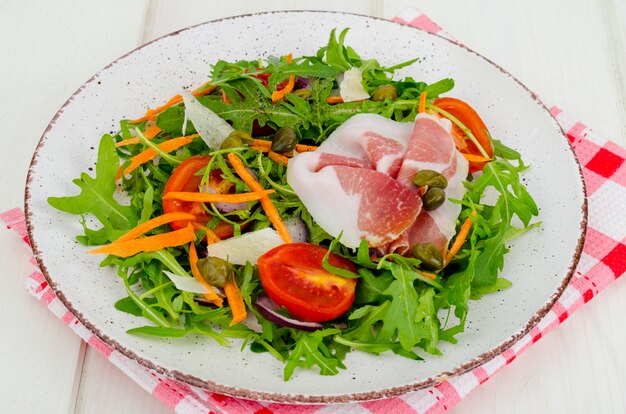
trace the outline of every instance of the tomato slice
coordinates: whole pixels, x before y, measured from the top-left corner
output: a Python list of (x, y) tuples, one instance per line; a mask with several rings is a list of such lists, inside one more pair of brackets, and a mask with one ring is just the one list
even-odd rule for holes
[[(469, 129), (490, 158), (494, 156), (488, 129), (476, 111), (467, 103), (461, 100), (454, 98), (445, 97), (435, 100), (433, 104), (449, 113), (455, 117)], [(457, 125), (453, 123), (452, 134), (456, 144), (457, 149), (462, 153), (477, 156), (484, 158), (484, 156), (477, 147)], [(472, 173), (482, 170), (487, 161), (469, 161), (469, 172)]]
[[(202, 181), (202, 176), (195, 176), (196, 173), (208, 165), (211, 157), (205, 156), (194, 156), (182, 162), (173, 172), (164, 189), (164, 195), (171, 191), (180, 192), (198, 192), (198, 187)], [(179, 200), (163, 200), (162, 206), (164, 213), (180, 212), (184, 212), (192, 214), (196, 217), (196, 222), (203, 225), (213, 218), (204, 208), (201, 203), (188, 202)], [(220, 222), (213, 231), (221, 239), (232, 237), (234, 233), (233, 227), (224, 222)], [(187, 226), (190, 221), (176, 221), (169, 224), (175, 230), (183, 228)]]
[[(307, 243), (291, 243), (280, 245), (259, 257), (258, 264), (261, 283), (270, 298), (279, 305), (285, 307), (291, 315), (305, 321), (318, 322), (323, 322), (335, 319), (347, 311), (354, 301), (355, 295), (356, 279), (345, 278), (331, 274), (323, 268), (322, 261), (328, 250), (318, 245)], [(356, 273), (354, 265), (348, 260), (331, 253), (329, 260), (330, 264)]]

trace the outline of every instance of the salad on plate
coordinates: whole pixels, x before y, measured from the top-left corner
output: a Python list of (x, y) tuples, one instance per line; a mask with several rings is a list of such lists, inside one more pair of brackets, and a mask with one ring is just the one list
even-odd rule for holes
[(455, 85), (449, 77), (430, 84), (411, 78), (393, 79), (394, 70), (418, 63), (418, 59), (383, 68), (376, 59), (365, 59), (344, 43), (347, 31), (331, 31), (328, 43), (312, 56), (280, 56), (261, 60), (214, 63), (208, 82), (191, 91), (184, 91), (139, 118), (121, 120), (119, 132), (101, 137), (94, 178), (85, 173), (73, 181), (82, 190), (77, 196), (49, 197), (48, 202), (57, 209), (80, 215), (84, 233), (76, 238), (93, 254), (107, 255), (100, 265), (115, 267), (126, 291), (114, 308), (139, 317), (129, 334), (161, 337), (206, 336), (223, 346), (232, 346), (235, 337), (252, 352), (268, 352), (284, 363), (284, 380), (288, 380), (298, 368), (316, 368), (322, 376), (340, 373), (346, 353), (355, 350), (376, 354), (388, 351), (417, 361), (423, 353), (438, 355), (440, 341), (455, 343), (463, 331), (471, 300), (510, 287), (510, 282), (500, 276), (509, 240), (538, 225), (538, 208), (519, 177), (527, 167), (518, 153), (493, 137), (477, 112), (466, 102), (446, 95)]

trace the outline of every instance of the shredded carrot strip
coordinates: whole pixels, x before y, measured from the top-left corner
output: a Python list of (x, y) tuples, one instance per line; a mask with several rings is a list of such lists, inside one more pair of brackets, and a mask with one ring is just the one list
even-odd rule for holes
[(331, 104), (337, 104), (342, 103), (344, 102), (342, 97), (340, 96), (331, 96), (327, 98), (326, 99), (326, 103)]
[(270, 148), (272, 143), (273, 142), (269, 140), (255, 139), (254, 139), (251, 146), (256, 147)]
[(297, 152), (310, 152), (315, 151), (319, 148), (316, 146), (307, 145), (301, 144), (297, 144), (295, 148)]
[[(124, 175), (128, 174), (146, 162), (150, 161), (159, 154), (151, 148), (146, 149), (146, 150), (131, 158), (131, 163), (122, 171), (121, 166), (116, 177), (116, 181), (120, 179)], [(167, 153), (171, 152), (179, 148), (192, 142), (194, 138), (199, 137), (198, 133), (193, 135), (185, 136), (172, 139), (164, 142), (158, 145), (161, 150)]]
[[(252, 148), (259, 150), (264, 149), (270, 149), (271, 147), (272, 141), (268, 140), (254, 139), (252, 144)], [(317, 150), (319, 148), (316, 146), (307, 145), (301, 144), (296, 144), (295, 148), (297, 152), (309, 152)], [(265, 150), (261, 152), (266, 152)]]
[(277, 153), (270, 150), (269, 155), (270, 159), (278, 164), (282, 163), (282, 164), (286, 166), (289, 162), (289, 158)]
[(203, 276), (201, 274), (197, 266), (198, 258), (194, 242), (191, 242), (189, 248), (189, 258), (191, 271), (196, 280), (206, 287), (209, 293), (203, 295), (207, 300), (219, 307), (223, 307), (223, 299), (218, 296), (211, 285), (207, 283)]
[(210, 93), (214, 91), (217, 87), (218, 86), (209, 86), (211, 82), (210, 80), (201, 85), (193, 91), (192, 90), (192, 95), (196, 96), (202, 96)]
[(189, 213), (179, 212), (167, 213), (149, 220), (135, 227), (125, 234), (114, 241), (114, 243), (123, 242), (132, 240), (161, 225), (181, 220), (196, 220), (195, 216)]
[[(276, 208), (270, 199), (266, 196), (260, 200), (262, 206), (269, 219), (281, 237), (286, 243), (291, 243), (292, 241), (291, 237)], [(261, 185), (250, 173), (246, 168), (239, 157), (234, 153), (232, 152), (228, 154), (228, 158), (234, 170), (245, 183), (249, 186), (252, 191), (263, 191), (264, 189)]]
[(110, 254), (121, 257), (129, 257), (141, 252), (151, 252), (160, 250), (169, 247), (176, 247), (196, 240), (196, 235), (190, 223), (186, 228), (170, 232), (142, 238), (119, 242), (115, 242), (111, 244), (89, 251), (90, 254)]
[(422, 113), (425, 112), (426, 108), (426, 98), (427, 94), (426, 92), (422, 92), (420, 95), (418, 109), (418, 113)]
[(231, 100), (225, 92), (223, 89), (221, 92), (222, 100), (222, 102), (226, 104), (232, 104), (232, 102)]
[(165, 104), (154, 109), (147, 109), (145, 115), (139, 118), (129, 121), (129, 123), (134, 124), (142, 122), (148, 120), (154, 120), (159, 113), (172, 106), (182, 102), (182, 95), (176, 95), (169, 99)]
[(290, 75), (289, 78), (287, 85), (282, 89), (278, 91), (274, 91), (271, 96), (273, 104), (274, 103), (276, 103), (281, 100), (286, 96), (286, 94), (292, 91), (295, 85), (295, 75)]
[[(447, 263), (451, 261), (452, 259), (458, 252), (466, 240), (470, 230), (472, 226), (472, 220), (469, 216), (462, 225), (460, 230), (456, 237), (455, 241), (451, 247), (446, 255), (445, 262)], [(472, 212), (472, 216), (476, 216), (475, 212)]]
[[(139, 118), (129, 121), (129, 123), (134, 124), (142, 122), (147, 120), (151, 120), (155, 119), (158, 114), (168, 108), (172, 106), (182, 102), (183, 100), (181, 95), (176, 95), (169, 99), (165, 104), (154, 109), (148, 109), (145, 114), (145, 115)], [(201, 89), (208, 85), (210, 81), (205, 83), (192, 92), (192, 95), (196, 96), (200, 96), (205, 95), (210, 93), (218, 87), (216, 86), (211, 86), (205, 89)]]
[(221, 241), (220, 237), (216, 235), (214, 231), (211, 229), (205, 226), (198, 223), (193, 223), (193, 227), (197, 230), (201, 230), (205, 232), (207, 244), (212, 244)]
[(252, 146), (250, 148), (260, 152), (265, 153), (270, 152), (270, 148), (268, 147)]
[(163, 200), (173, 199), (191, 202), (196, 202), (211, 203), (215, 202), (236, 203), (259, 200), (267, 196), (267, 195), (276, 192), (273, 190), (263, 190), (263, 191), (234, 194), (223, 194), (215, 193), (217, 194), (198, 192), (169, 192), (163, 196)]
[(467, 161), (477, 163), (484, 162), (488, 162), (492, 160), (491, 158), (486, 158), (481, 156), (470, 154), (465, 153), (461, 153)]
[[(292, 91), (295, 85), (295, 75), (290, 75), (287, 84), (284, 88), (279, 91), (274, 91), (271, 96), (273, 103), (276, 103), (284, 98), (286, 94)], [(290, 63), (292, 62), (292, 54), (290, 53), (287, 57), (287, 62)]]
[(432, 280), (434, 280), (436, 279), (436, 275), (435, 274), (421, 271), (415, 271), (418, 273), (423, 276)]
[(244, 302), (239, 288), (234, 280), (233, 276), (231, 275), (224, 285), (224, 292), (225, 294), (232, 312), (233, 318), (229, 325), (232, 326), (246, 319), (247, 315)]
[[(146, 139), (150, 140), (157, 136), (162, 131), (157, 125), (153, 125), (143, 132), (143, 134)], [(139, 137), (134, 137), (119, 142), (115, 144), (115, 147), (120, 147), (128, 145), (140, 143)]]

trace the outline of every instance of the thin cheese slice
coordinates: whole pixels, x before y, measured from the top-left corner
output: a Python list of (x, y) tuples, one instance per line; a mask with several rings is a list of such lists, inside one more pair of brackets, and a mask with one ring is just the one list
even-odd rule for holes
[(259, 257), (268, 251), (284, 243), (277, 231), (272, 228), (267, 228), (233, 237), (207, 246), (208, 256), (217, 257), (227, 261), (232, 264), (241, 265), (245, 265), (247, 261), (254, 265)]
[(219, 149), (221, 144), (234, 129), (223, 119), (208, 108), (203, 105), (190, 93), (183, 90), (181, 93), (185, 107), (185, 117), (191, 121), (200, 136), (210, 148)]
[(362, 72), (359, 68), (352, 68), (343, 73), (343, 78), (339, 85), (340, 94), (344, 102), (350, 102), (368, 99), (370, 96), (365, 90), (362, 84), (363, 79)]
[(194, 278), (190, 276), (185, 276), (177, 275), (171, 272), (163, 270), (163, 271), (174, 284), (177, 289), (191, 293), (206, 294), (210, 293), (206, 286), (201, 283)]

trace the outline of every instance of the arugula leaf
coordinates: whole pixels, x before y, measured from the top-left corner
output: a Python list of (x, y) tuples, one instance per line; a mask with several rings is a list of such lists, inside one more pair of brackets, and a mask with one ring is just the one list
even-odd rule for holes
[(119, 234), (115, 230), (129, 230), (137, 224), (137, 215), (132, 207), (120, 204), (113, 196), (116, 189), (115, 179), (119, 166), (119, 159), (111, 136), (105, 133), (100, 142), (96, 167), (96, 175), (95, 179), (84, 173), (73, 181), (81, 190), (80, 195), (65, 197), (49, 197), (48, 202), (51, 206), (65, 212), (76, 214), (82, 214), (91, 213), (104, 225), (102, 233), (98, 235), (99, 240), (113, 240)]
[(508, 280), (504, 278), (497, 278), (496, 282), (493, 285), (477, 287), (472, 290), (470, 298), (473, 300), (479, 300), (484, 295), (500, 291), (508, 288), (512, 286), (512, 283)]
[(221, 334), (216, 332), (208, 325), (200, 323), (191, 327), (180, 328), (168, 327), (145, 326), (129, 329), (127, 333), (135, 335), (143, 335), (176, 338), (180, 338), (190, 334), (197, 334), (209, 337), (215, 340), (222, 346), (230, 346), (230, 342)]
[(475, 286), (481, 286), (492, 285), (496, 281), (498, 273), (504, 267), (504, 256), (509, 250), (506, 243), (513, 237), (521, 233), (512, 225), (513, 218), (517, 217), (527, 229), (531, 218), (538, 215), (538, 209), (534, 201), (519, 179), (519, 171), (522, 166), (515, 166), (505, 159), (499, 159), (491, 162), (486, 165), (481, 176), (477, 178), (474, 182), (467, 185), (468, 189), (467, 198), (476, 204), (480, 203), (482, 196), (487, 188), (493, 188), (499, 195), (493, 207), (491, 215), (485, 218), (486, 223), (491, 230), (490, 234), (477, 245), (481, 250), (481, 254), (476, 258), (476, 273), (471, 283)]
[(376, 275), (370, 270), (363, 268), (358, 268), (359, 278), (359, 282), (356, 289), (355, 300), (355, 304), (374, 303), (383, 300), (387, 296), (383, 293), (393, 280), (393, 277), (390, 272), (384, 272), (380, 275)]
[(295, 346), (287, 359), (284, 371), (284, 380), (288, 380), (292, 375), (296, 367), (309, 368), (315, 366), (319, 367), (321, 375), (335, 375), (339, 372), (339, 368), (343, 367), (339, 360), (333, 356), (323, 342), (326, 337), (335, 335), (341, 332), (339, 329), (330, 328), (316, 331), (312, 333), (301, 332), (297, 332)]
[(185, 132), (182, 131), (185, 119), (185, 110), (183, 106), (177, 105), (166, 109), (157, 116), (156, 120), (156, 124), (163, 132), (173, 136), (188, 135), (196, 133), (195, 128), (190, 120), (187, 120)]
[(343, 232), (340, 232), (337, 238), (333, 239), (333, 240), (328, 248), (326, 253), (322, 261), (322, 267), (331, 274), (336, 275), (341, 277), (353, 279), (358, 277), (358, 274), (342, 268), (332, 265), (329, 260), (330, 255), (338, 244)]
[(426, 86), (422, 90), (422, 92), (427, 92), (427, 99), (434, 99), (438, 98), (441, 94), (445, 93), (453, 89), (455, 84), (453, 79), (449, 78), (445, 78)]
[(296, 129), (302, 121), (300, 117), (294, 114), (282, 105), (274, 105), (262, 91), (267, 89), (259, 83), (249, 79), (238, 79), (229, 83), (224, 89), (232, 103), (228, 104), (206, 97), (197, 97), (200, 102), (224, 119), (232, 122), (233, 128), (251, 134), (253, 124), (256, 120), (261, 127), (269, 123), (278, 128), (288, 126)]
[(326, 63), (340, 71), (344, 71), (348, 70), (353, 66), (348, 57), (348, 52), (343, 44), (347, 33), (349, 29), (347, 28), (340, 33), (338, 39), (336, 36), (336, 29), (332, 30), (329, 37), (328, 45), (325, 49), (325, 59)]
[(136, 316), (142, 316), (142, 311), (133, 300), (129, 297), (125, 297), (125, 298), (118, 300), (114, 305), (115, 308), (120, 311)]
[(419, 334), (415, 322), (417, 317), (419, 297), (413, 283), (417, 278), (405, 269), (394, 267), (391, 272), (395, 279), (383, 293), (393, 298), (390, 306), (385, 316), (382, 327), (379, 334), (384, 337), (393, 337), (397, 335), (399, 341), (404, 349), (409, 350), (413, 348), (420, 340)]
[(179, 338), (185, 336), (191, 332), (189, 330), (170, 327), (141, 326), (141, 327), (134, 328), (127, 330), (127, 333), (137, 335), (145, 335), (162, 337), (166, 337)]

